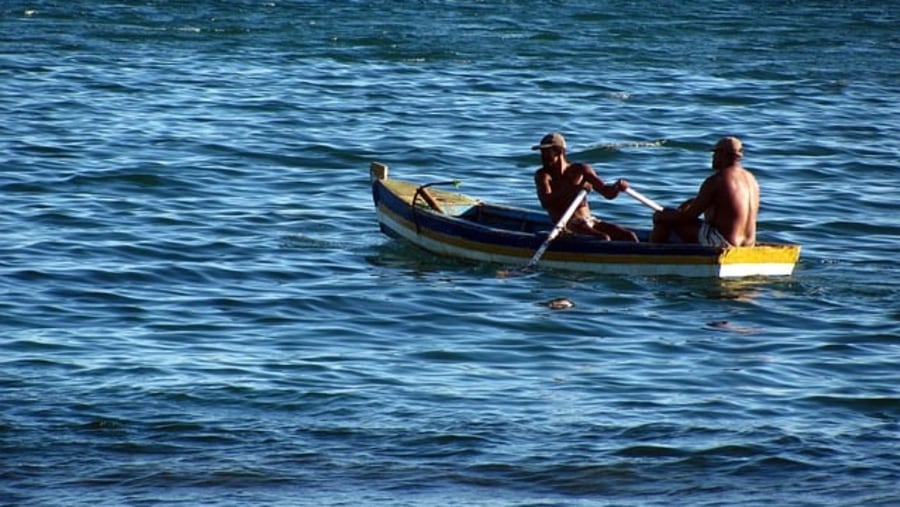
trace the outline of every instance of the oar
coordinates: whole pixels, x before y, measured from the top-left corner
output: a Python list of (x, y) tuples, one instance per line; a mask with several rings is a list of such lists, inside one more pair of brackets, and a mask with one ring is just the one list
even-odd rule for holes
[(541, 246), (538, 249), (523, 270), (528, 270), (534, 267), (552, 242), (564, 229), (569, 220), (586, 196), (588, 192), (585, 188), (581, 190), (560, 219)]
[(632, 197), (643, 204), (656, 211), (662, 211), (664, 208), (660, 205), (654, 201), (648, 198), (639, 192), (630, 187), (629, 187), (624, 190)]

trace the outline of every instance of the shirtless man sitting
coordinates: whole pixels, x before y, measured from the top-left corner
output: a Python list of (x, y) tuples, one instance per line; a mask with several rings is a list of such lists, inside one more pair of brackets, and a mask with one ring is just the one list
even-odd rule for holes
[[(595, 190), (608, 199), (612, 199), (629, 186), (625, 180), (620, 180), (615, 184), (606, 185), (599, 177), (591, 166), (585, 163), (570, 163), (566, 158), (566, 141), (560, 133), (552, 133), (543, 137), (540, 143), (531, 149), (541, 151), (542, 167), (535, 172), (534, 177), (537, 194), (543, 208), (547, 210), (552, 221), (556, 223), (561, 219), (581, 189)], [(606, 240), (639, 241), (635, 233), (611, 223), (602, 221), (592, 215), (586, 197), (578, 207), (566, 227), (571, 232), (591, 235)]]
[[(756, 225), (760, 199), (759, 185), (751, 172), (742, 167), (743, 145), (737, 137), (724, 137), (716, 144), (713, 155), (712, 168), (715, 172), (703, 182), (696, 197), (687, 200), (677, 209), (668, 208), (653, 214), (654, 227), (651, 236), (651, 242), (663, 243), (668, 242), (673, 231), (684, 242), (723, 247), (738, 246), (754, 246), (756, 239)], [(705, 219), (700, 220), (701, 213)]]

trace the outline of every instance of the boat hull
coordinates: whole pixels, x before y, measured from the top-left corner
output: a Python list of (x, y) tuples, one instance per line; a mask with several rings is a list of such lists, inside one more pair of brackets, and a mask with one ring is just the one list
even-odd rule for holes
[[(422, 195), (421, 187), (405, 181), (388, 179), (386, 166), (373, 164), (372, 190), (379, 227), (386, 235), (402, 239), (433, 253), (483, 263), (491, 263), (506, 266), (525, 266), (544, 241), (553, 226), (544, 213), (510, 207), (489, 205), (464, 195), (433, 188), (424, 191), (428, 198)], [(757, 276), (786, 276), (792, 273), (799, 257), (800, 246), (791, 244), (760, 244), (754, 247), (720, 248), (689, 244), (658, 244), (645, 242), (650, 231), (639, 231), (642, 242), (603, 241), (592, 237), (565, 234), (556, 239), (545, 252), (538, 265), (545, 268), (605, 274), (640, 275), (669, 275), (726, 278)], [(429, 205), (428, 201), (432, 202), (440, 211)]]

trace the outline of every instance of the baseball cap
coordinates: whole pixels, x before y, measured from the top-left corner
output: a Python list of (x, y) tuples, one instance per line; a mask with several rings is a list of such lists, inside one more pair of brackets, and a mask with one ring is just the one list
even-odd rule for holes
[(532, 150), (536, 150), (549, 148), (554, 147), (565, 149), (566, 147), (566, 142), (563, 136), (559, 133), (554, 132), (548, 134), (543, 137), (538, 145), (532, 146)]

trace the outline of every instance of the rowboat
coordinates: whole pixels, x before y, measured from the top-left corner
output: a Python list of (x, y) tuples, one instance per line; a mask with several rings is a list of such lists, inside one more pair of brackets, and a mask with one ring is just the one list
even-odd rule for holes
[[(537, 250), (544, 246), (554, 226), (545, 212), (488, 203), (440, 187), (448, 181), (420, 184), (389, 178), (389, 166), (374, 161), (370, 167), (370, 179), (378, 223), (381, 231), (390, 237), (402, 239), (433, 253), (483, 263), (511, 266), (527, 266)], [(791, 275), (800, 256), (800, 245), (762, 242), (752, 247), (712, 247), (693, 244), (649, 243), (650, 230), (637, 230), (640, 242), (607, 241), (589, 236), (563, 233), (547, 246), (540, 261), (541, 268), (578, 271), (602, 274), (637, 275), (669, 275), (724, 278)]]

